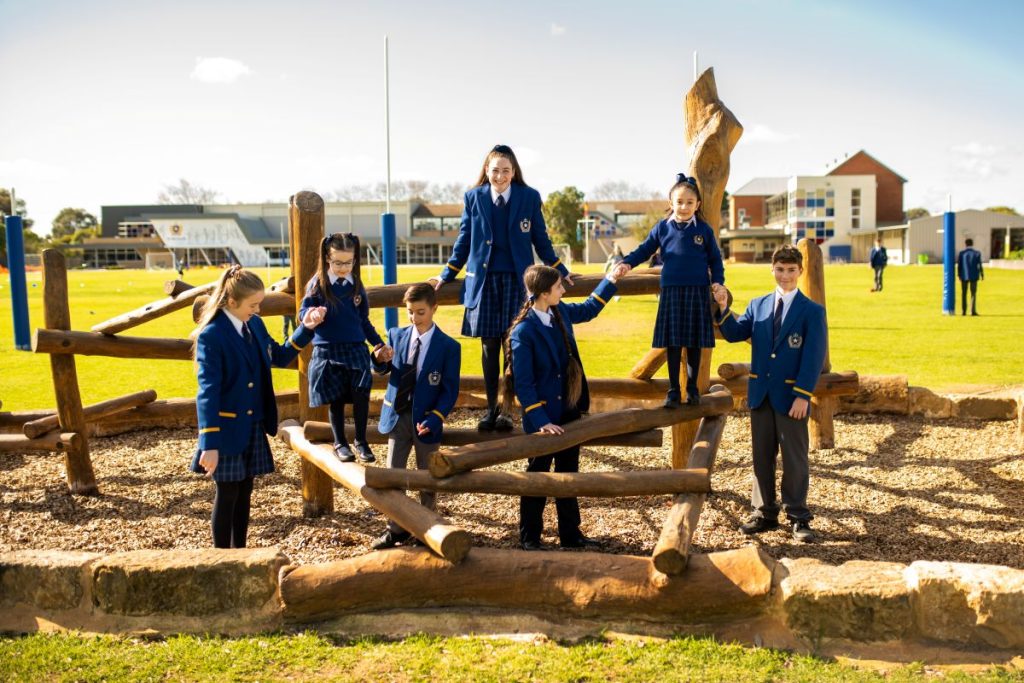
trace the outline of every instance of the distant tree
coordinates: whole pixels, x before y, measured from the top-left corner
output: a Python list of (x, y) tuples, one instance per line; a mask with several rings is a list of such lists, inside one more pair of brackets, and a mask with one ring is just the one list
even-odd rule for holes
[(663, 192), (655, 191), (642, 184), (635, 185), (623, 180), (608, 180), (597, 185), (587, 194), (588, 200), (604, 200), (608, 201), (621, 200), (638, 200), (657, 199), (663, 197)]
[(83, 209), (79, 208), (63, 208), (54, 219), (52, 223), (51, 238), (56, 239), (71, 235), (81, 230), (86, 230), (98, 227), (98, 221), (95, 216)]
[(567, 186), (563, 190), (550, 193), (543, 205), (542, 209), (545, 222), (553, 243), (567, 243), (572, 247), (574, 254), (581, 250), (584, 241), (577, 239), (577, 223), (583, 216), (583, 204), (584, 194), (574, 186)]
[(217, 191), (195, 184), (184, 178), (180, 178), (177, 184), (171, 185), (164, 185), (164, 189), (158, 194), (158, 204), (205, 204), (212, 203), (219, 194)]
[[(392, 180), (391, 198), (396, 201), (404, 201), (415, 200), (432, 203), (461, 203), (466, 188), (460, 183), (435, 184), (422, 180)], [(325, 198), (332, 201), (384, 201), (386, 197), (386, 183), (381, 180), (373, 184), (354, 184), (342, 186), (326, 194)]]
[(462, 203), (467, 188), (463, 183), (453, 182), (442, 184), (432, 184), (426, 198), (429, 202), (441, 204), (448, 203), (453, 204)]
[[(27, 212), (25, 200), (17, 197), (15, 211), (12, 213), (10, 190), (0, 188), (0, 222), (4, 216), (17, 215), (22, 216), (23, 238), (26, 253), (38, 253), (43, 240), (31, 229), (34, 224), (33, 220), (27, 217)], [(6, 229), (0, 229), (0, 261), (3, 265), (7, 266), (7, 254)]]
[(931, 216), (930, 212), (926, 209), (921, 207), (917, 207), (909, 209), (905, 212), (905, 220), (913, 220)]
[(991, 207), (988, 207), (984, 210), (994, 212), (1007, 215), (1016, 216), (1020, 215), (1014, 208), (1006, 206), (995, 206)]
[(630, 227), (630, 233), (638, 242), (642, 242), (647, 237), (651, 230), (658, 222), (666, 217), (666, 212), (664, 208), (652, 208), (642, 217)]

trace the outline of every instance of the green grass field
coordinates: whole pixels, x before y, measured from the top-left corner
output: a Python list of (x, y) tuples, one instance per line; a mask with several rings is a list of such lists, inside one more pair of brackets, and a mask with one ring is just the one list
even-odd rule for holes
[[(441, 638), (415, 637), (396, 642), (368, 640), (338, 643), (324, 636), (303, 634), (291, 636), (271, 635), (236, 639), (180, 637), (151, 642), (103, 637), (33, 635), (19, 638), (0, 638), (0, 679), (7, 681), (273, 681), (286, 680), (391, 681), (693, 681), (733, 683), (741, 681), (916, 681), (936, 678), (936, 673), (919, 664), (886, 666), (884, 673), (859, 669), (833, 661), (768, 649), (754, 649), (697, 638), (681, 638), (664, 641), (590, 641), (573, 645), (474, 638)], [(941, 671), (943, 681), (1021, 681), (1021, 673), (999, 668), (980, 673)]]
[[(979, 289), (980, 318), (941, 315), (941, 266), (888, 267), (884, 293), (870, 293), (871, 270), (865, 265), (827, 266), (826, 272), (832, 366), (837, 370), (856, 370), (863, 374), (906, 374), (912, 383), (939, 390), (968, 385), (1002, 386), (1024, 382), (1024, 356), (1019, 349), (1024, 320), (1024, 271), (989, 270)], [(594, 321), (579, 327), (578, 334), (587, 375), (591, 377), (623, 377), (649, 347), (658, 300), (652, 296), (622, 297)], [(73, 328), (80, 330), (163, 297), (162, 283), (176, 275), (170, 271), (74, 271), (68, 274)], [(192, 396), (197, 388), (191, 363), (181, 361), (151, 361), (78, 356), (78, 376), (85, 404), (152, 387), (163, 398)], [(54, 394), (47, 357), (14, 350), (9, 279), (5, 274), (0, 281), (0, 397), (4, 410), (25, 410), (54, 407)], [(727, 267), (727, 282), (739, 306), (774, 287), (768, 266), (734, 265)], [(193, 328), (188, 308), (129, 331), (127, 335), (185, 337)], [(42, 325), (41, 274), (29, 273), (29, 301), (31, 325)], [(749, 345), (720, 343), (714, 352), (713, 369), (720, 362), (749, 360)], [(437, 323), (453, 336), (460, 331), (462, 308), (454, 306), (440, 309)], [(464, 338), (463, 373), (480, 374), (478, 342)], [(399, 281), (419, 281), (438, 272), (435, 266), (400, 266)], [(192, 269), (185, 278), (197, 285), (217, 278), (218, 269)], [(294, 372), (276, 371), (275, 386), (279, 389), (294, 388), (298, 383)], [(373, 266), (363, 275), (369, 284), (382, 284), (381, 269)], [(257, 269), (267, 282), (283, 276), (284, 269)], [(383, 311), (373, 310), (373, 321), (382, 329)], [(280, 332), (280, 318), (269, 318), (268, 328)], [(581, 267), (581, 272), (598, 272), (600, 266)]]

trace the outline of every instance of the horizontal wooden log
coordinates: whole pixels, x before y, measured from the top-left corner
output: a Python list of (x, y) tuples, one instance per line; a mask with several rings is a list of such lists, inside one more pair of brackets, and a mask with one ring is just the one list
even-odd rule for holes
[(733, 379), (749, 376), (750, 367), (750, 363), (723, 363), (718, 368), (718, 374), (723, 379)]
[(34, 353), (89, 355), (125, 358), (184, 360), (191, 360), (193, 341), (185, 339), (112, 336), (95, 332), (52, 330), (38, 328), (33, 335), (32, 345)]
[(520, 496), (561, 497), (620, 497), (688, 493), (706, 493), (711, 491), (707, 469), (661, 470), (569, 473), (476, 471), (441, 479), (435, 477), (425, 470), (375, 467), (365, 470), (366, 484), (374, 488), (459, 493), (475, 493)]
[(294, 285), (295, 280), (293, 275), (289, 275), (271, 284), (267, 289), (268, 292), (282, 292), (290, 294), (295, 294)]
[(285, 620), (296, 625), (349, 614), (425, 608), (471, 608), (520, 611), (575, 617), (701, 624), (756, 616), (769, 608), (774, 560), (754, 546), (692, 557), (686, 581), (669, 581), (660, 586), (651, 581), (652, 566), (648, 557), (581, 552), (534, 552), (475, 547), (461, 564), (450, 565), (422, 549), (410, 548), (362, 555), (336, 562), (285, 567), (280, 586)]
[(163, 290), (166, 295), (172, 298), (174, 298), (189, 290), (194, 288), (194, 285), (189, 284), (179, 279), (164, 281)]
[(37, 438), (30, 438), (23, 435), (9, 434), (0, 435), (0, 452), (20, 452), (39, 451), (64, 452), (74, 448), (79, 450), (85, 443), (85, 438), (77, 432), (63, 433), (54, 431)]
[[(93, 421), (132, 409), (156, 400), (157, 394), (155, 390), (146, 390), (101, 402), (84, 408), (83, 413), (86, 420)], [(56, 414), (26, 423), (23, 427), (23, 434), (30, 438), (36, 438), (46, 433), (59, 428), (59, 421)]]
[(166, 298), (149, 304), (93, 326), (92, 331), (108, 335), (113, 335), (123, 331), (143, 324), (149, 321), (187, 307), (198, 297), (210, 294), (216, 288), (217, 282), (211, 282), (182, 292), (176, 296)]
[(471, 547), (471, 539), (467, 532), (451, 525), (435, 512), (414, 501), (403, 493), (395, 490), (374, 489), (366, 485), (364, 467), (354, 462), (344, 463), (338, 460), (331, 447), (315, 445), (305, 437), (301, 426), (295, 421), (290, 420), (282, 423), (279, 428), (279, 438), (305, 459), (315, 465), (333, 479), (364, 499), (369, 504), (408, 531), (449, 562), (457, 563), (462, 561)]
[[(660, 447), (663, 442), (663, 433), (659, 430), (648, 430), (641, 432), (610, 436), (586, 442), (585, 445), (597, 446), (642, 447)], [(508, 438), (509, 433), (479, 431), (474, 428), (446, 427), (442, 435), (441, 446), (458, 446)], [(334, 438), (329, 423), (323, 422), (311, 421), (304, 424), (305, 435), (308, 439), (315, 442), (328, 442)], [(378, 444), (388, 443), (388, 435), (380, 434), (376, 425), (372, 424), (367, 427), (366, 437), (369, 443)], [(346, 435), (350, 443), (355, 437), (353, 424), (346, 424)]]
[[(666, 575), (676, 575), (682, 573), (687, 567), (692, 536), (697, 526), (702, 509), (707, 497), (707, 492), (687, 492), (674, 497), (673, 503), (666, 518), (652, 557), (655, 568)], [(722, 415), (703, 419), (699, 427), (690, 452), (686, 468), (702, 468), (710, 474), (713, 470), (718, 449), (720, 445), (727, 417)]]
[(471, 470), (557, 452), (595, 438), (662, 427), (711, 415), (723, 414), (733, 409), (733, 397), (725, 390), (701, 396), (701, 404), (697, 406), (683, 406), (673, 409), (631, 409), (587, 416), (564, 426), (564, 434), (554, 435), (537, 433), (517, 436), (455, 448), (441, 449), (431, 456), (430, 471), (434, 476), (443, 477)]

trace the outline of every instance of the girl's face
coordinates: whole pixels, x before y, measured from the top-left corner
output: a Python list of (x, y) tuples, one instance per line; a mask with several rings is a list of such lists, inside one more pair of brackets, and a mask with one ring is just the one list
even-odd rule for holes
[(258, 291), (240, 300), (229, 297), (226, 306), (226, 310), (244, 323), (248, 322), (253, 316), (258, 314), (260, 307), (265, 295), (265, 291)]
[(685, 223), (691, 219), (700, 206), (696, 193), (692, 189), (685, 187), (681, 187), (676, 189), (671, 198), (671, 206), (674, 220), (679, 223)]
[(561, 277), (550, 290), (538, 296), (537, 300), (550, 306), (554, 306), (559, 304), (565, 290)]
[(354, 263), (354, 251), (341, 251), (330, 247), (328, 255), (328, 264), (331, 272), (338, 278), (344, 278), (352, 272)]
[(499, 193), (503, 193), (510, 185), (515, 175), (513, 167), (510, 160), (505, 157), (495, 155), (489, 162), (487, 168), (487, 176), (492, 187)]

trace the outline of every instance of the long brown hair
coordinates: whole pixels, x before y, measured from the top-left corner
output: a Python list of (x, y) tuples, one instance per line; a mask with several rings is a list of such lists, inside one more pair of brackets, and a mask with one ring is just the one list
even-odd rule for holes
[(481, 170), (474, 187), (479, 187), (489, 183), (488, 167), (492, 159), (496, 157), (502, 157), (510, 160), (514, 173), (511, 183), (519, 185), (526, 185), (521, 168), (512, 149), (506, 145), (499, 144), (493, 147), (486, 156), (483, 162)]
[(201, 311), (197, 328), (193, 333), (194, 337), (192, 352), (193, 358), (195, 358), (197, 342), (199, 334), (212, 320), (219, 311), (226, 307), (229, 299), (240, 302), (256, 293), (264, 290), (264, 283), (258, 275), (251, 271), (244, 270), (240, 265), (233, 265), (224, 271), (214, 290), (205, 303)]
[[(562, 276), (557, 269), (544, 265), (532, 265), (527, 268), (523, 277), (527, 293), (527, 298), (504, 338), (506, 362), (502, 399), (504, 411), (512, 412), (515, 400), (514, 383), (512, 373), (512, 354), (510, 336), (515, 327), (525, 319), (537, 297), (548, 292), (558, 283)], [(565, 405), (569, 407), (575, 406), (582, 394), (583, 371), (579, 360), (574, 356), (569, 335), (558, 306), (549, 307), (554, 323), (561, 332), (563, 341), (569, 360), (566, 370), (566, 398)]]
[(334, 233), (324, 237), (320, 244), (320, 256), (317, 273), (311, 279), (307, 286), (307, 294), (321, 294), (331, 306), (338, 304), (338, 299), (334, 294), (330, 285), (330, 250), (353, 252), (353, 263), (351, 275), (353, 279), (354, 285), (351, 296), (358, 294), (363, 290), (360, 272), (361, 251), (359, 239), (354, 233)]

